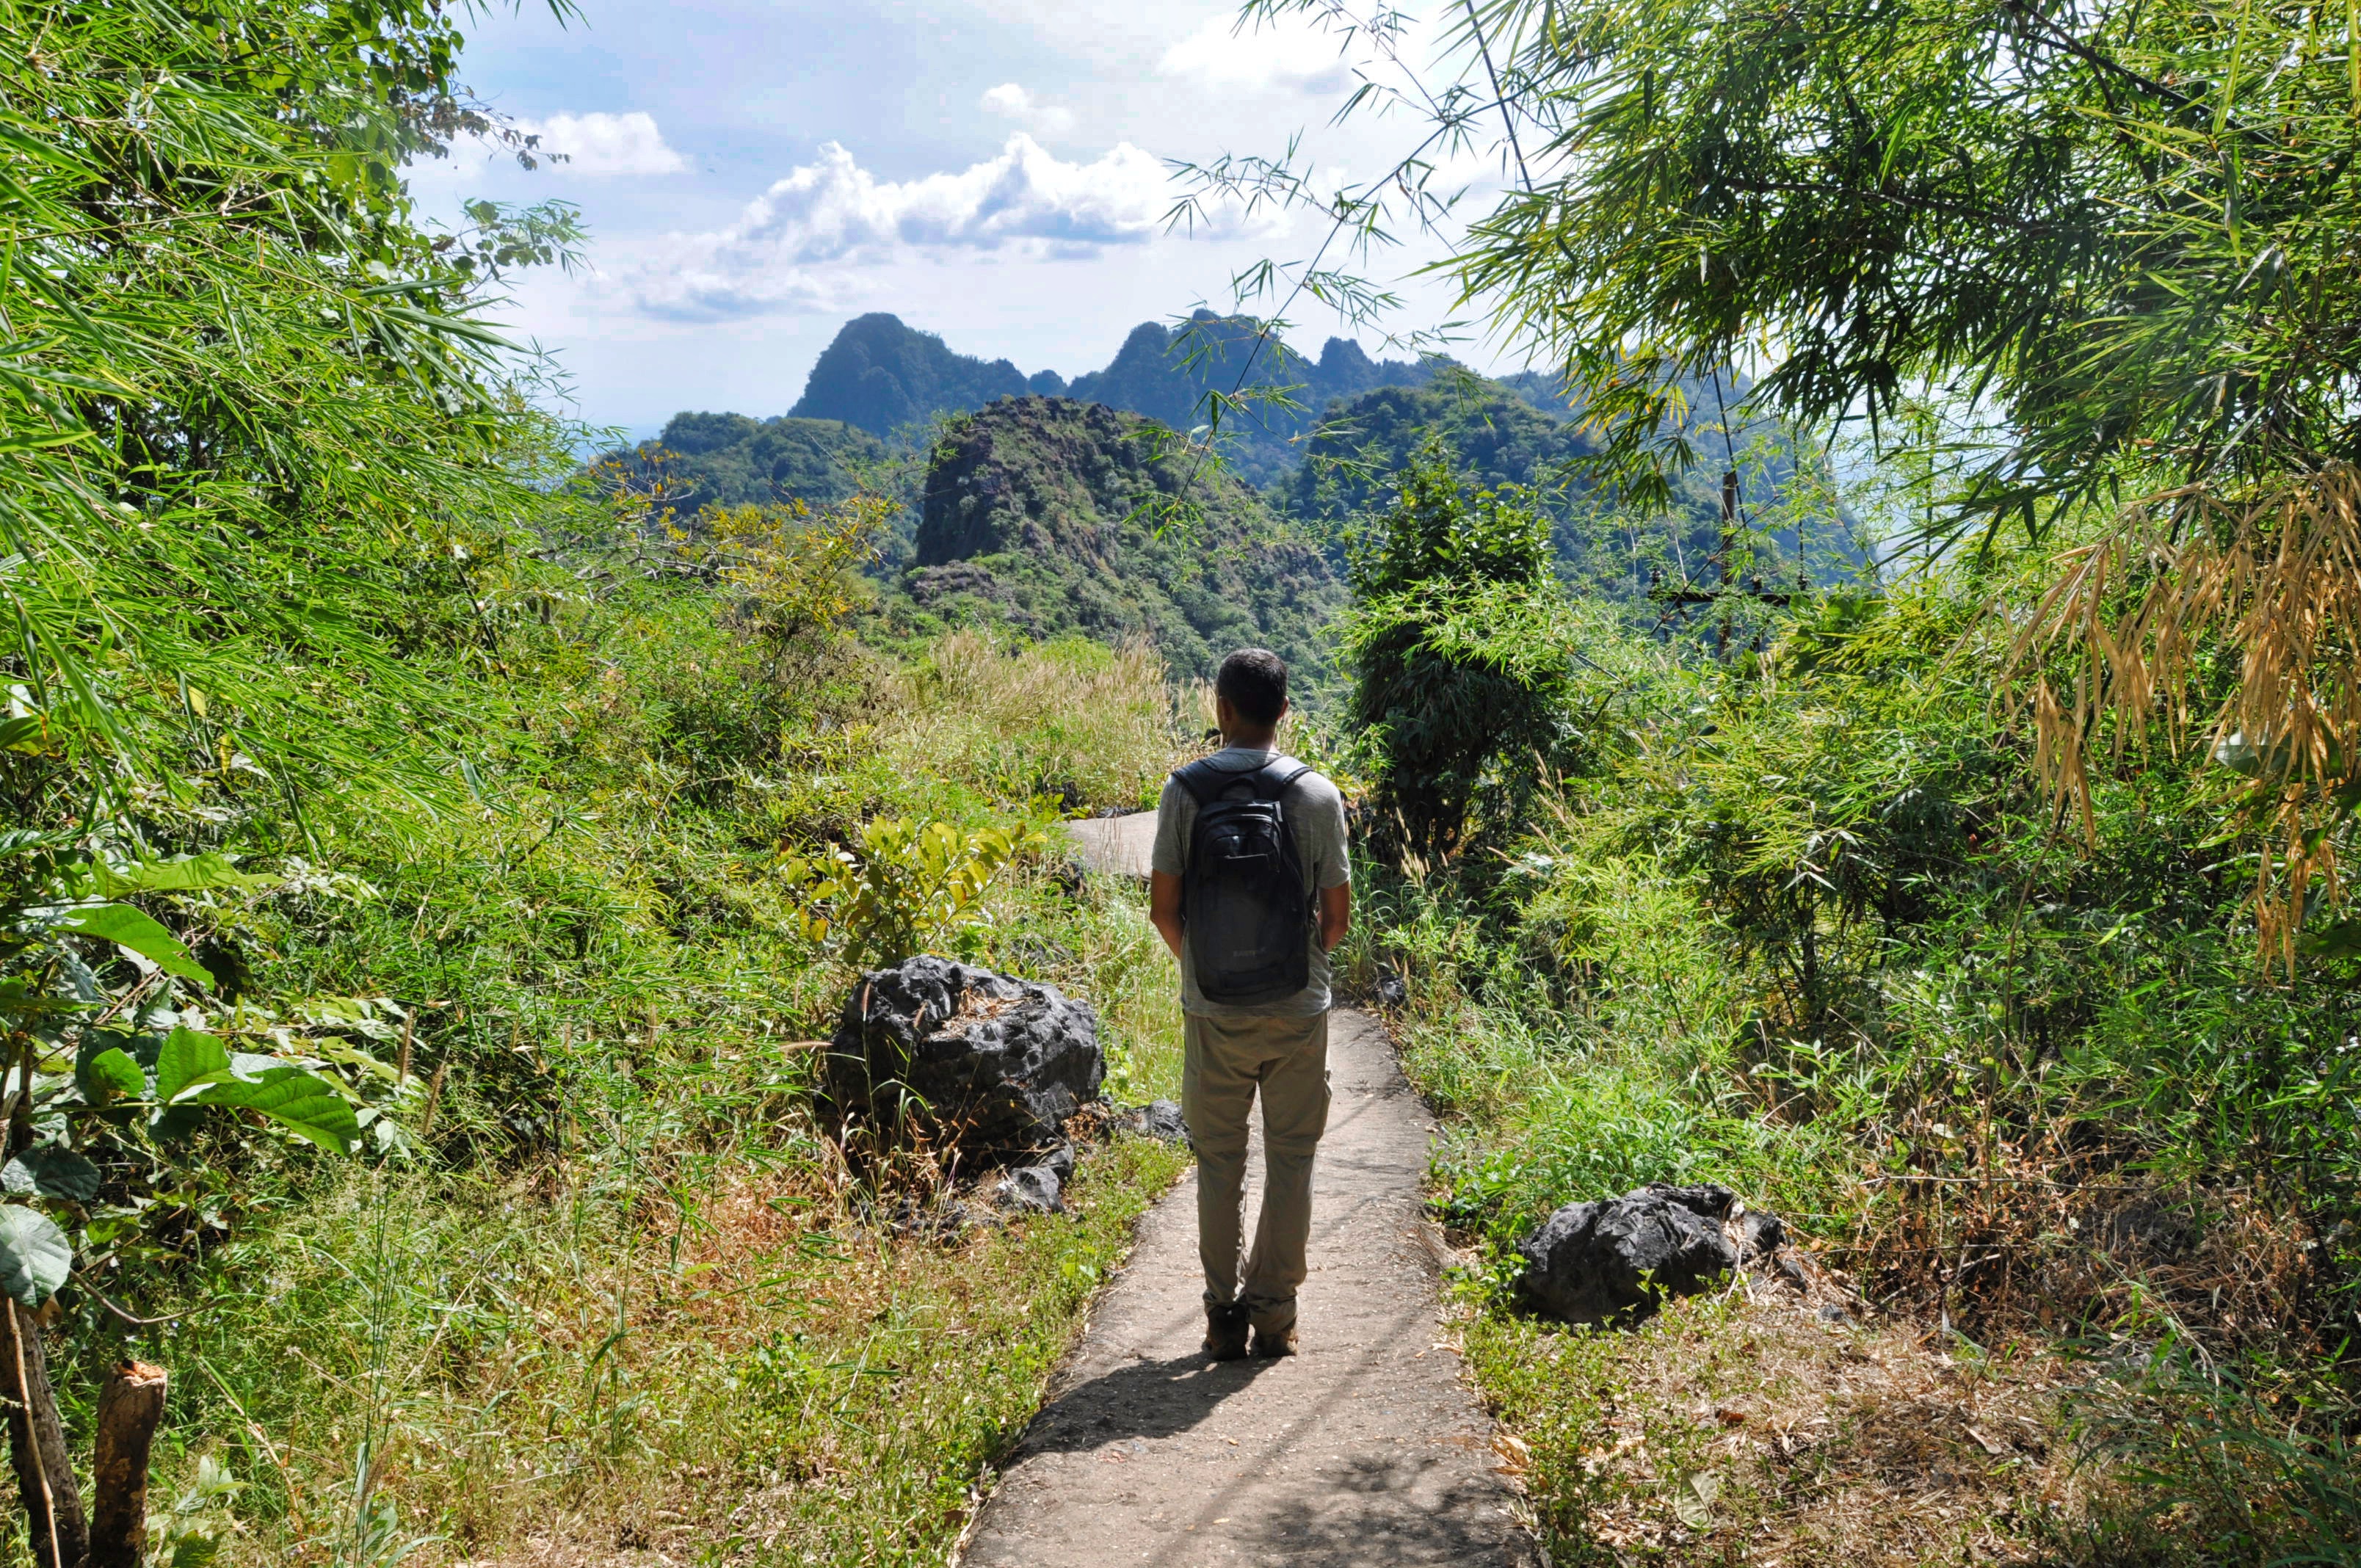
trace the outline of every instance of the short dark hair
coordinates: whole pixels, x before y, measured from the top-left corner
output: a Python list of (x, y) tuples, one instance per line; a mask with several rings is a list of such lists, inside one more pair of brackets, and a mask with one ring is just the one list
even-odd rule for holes
[(1288, 673), (1285, 664), (1276, 654), (1265, 649), (1252, 648), (1235, 651), (1222, 662), (1215, 682), (1215, 696), (1227, 701), (1240, 716), (1257, 725), (1276, 725), (1285, 708), (1288, 696)]

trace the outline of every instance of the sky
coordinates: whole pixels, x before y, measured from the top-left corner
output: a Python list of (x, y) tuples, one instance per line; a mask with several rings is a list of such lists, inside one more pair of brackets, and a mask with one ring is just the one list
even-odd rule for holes
[[(561, 24), (544, 5), (483, 12), (469, 29), (461, 74), (480, 99), (569, 159), (527, 172), (474, 143), (413, 167), (410, 181), (425, 216), (452, 221), (464, 199), (577, 204), (591, 235), (584, 269), (523, 276), (500, 317), (511, 335), (553, 352), (581, 419), (646, 436), (684, 408), (781, 414), (797, 399), (814, 359), (846, 319), (884, 310), (966, 353), (1069, 376), (1104, 366), (1133, 325), (1233, 303), (1233, 276), (1261, 259), (1301, 260), (1323, 228), (1312, 216), (1224, 207), (1191, 233), (1172, 232), (1164, 218), (1179, 193), (1168, 160), (1279, 153), (1301, 131), (1303, 158), (1329, 182), (1381, 174), (1416, 134), (1404, 116), (1329, 123), (1362, 71), (1398, 80), (1367, 43), (1309, 23), (1241, 32), (1227, 0), (927, 0), (913, 5), (846, 0), (583, 0), (584, 13)], [(1453, 316), (1450, 291), (1426, 280), (1406, 283), (1394, 330), (1429, 329)], [(1390, 283), (1440, 252), (1430, 239), (1375, 257), (1367, 270)], [(1341, 327), (1334, 313), (1299, 303), (1289, 339), (1310, 351)], [(1472, 343), (1460, 357), (1493, 368), (1500, 357)], [(1379, 332), (1346, 332), (1381, 353)]]

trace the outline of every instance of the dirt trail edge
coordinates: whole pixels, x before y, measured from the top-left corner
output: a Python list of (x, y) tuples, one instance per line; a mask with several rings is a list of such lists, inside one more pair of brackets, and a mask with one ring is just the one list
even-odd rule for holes
[[(1492, 1425), (1466, 1388), (1458, 1354), (1442, 1341), (1436, 1275), (1444, 1246), (1422, 1212), (1421, 1185), (1433, 1124), (1400, 1072), (1384, 1030), (1366, 1014), (1339, 1010), (1331, 1020), (1332, 1118), (1317, 1160), (1310, 1277), (1301, 1299), (1301, 1353), (1293, 1358), (1213, 1365), (1198, 1352), (1203, 1328), (1191, 1175), (1141, 1219), (1135, 1253), (1112, 1282), (1044, 1409), (1027, 1430), (959, 1561), (966, 1568), (1043, 1568), (1140, 1562), (1170, 1568), (1198, 1564), (1538, 1564), (1544, 1561), (1516, 1518), (1517, 1497), (1492, 1449)], [(1249, 1176), (1251, 1202), (1261, 1183), (1258, 1154)]]

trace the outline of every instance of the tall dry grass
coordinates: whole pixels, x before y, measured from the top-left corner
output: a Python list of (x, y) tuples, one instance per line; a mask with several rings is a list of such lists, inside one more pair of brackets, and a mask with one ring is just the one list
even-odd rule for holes
[(981, 630), (961, 630), (943, 637), (925, 658), (895, 674), (889, 684), (889, 716), (878, 727), (879, 744), (904, 764), (1011, 804), (1046, 796), (1066, 809), (1090, 811), (1152, 806), (1165, 774), (1192, 749), (1192, 732), (1183, 718), (1189, 700), (1172, 686), (1159, 655), (1143, 642), (1115, 649), (1074, 640), (1042, 645), (1009, 643)]

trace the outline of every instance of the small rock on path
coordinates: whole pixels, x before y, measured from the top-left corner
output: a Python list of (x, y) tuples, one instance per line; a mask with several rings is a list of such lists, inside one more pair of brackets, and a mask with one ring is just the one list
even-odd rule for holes
[[(1317, 1159), (1311, 1275), (1300, 1299), (1301, 1352), (1290, 1359), (1211, 1364), (1198, 1352), (1203, 1327), (1191, 1176), (1141, 1220), (1135, 1254), (1113, 1282), (1045, 1408), (1025, 1434), (961, 1560), (966, 1568), (1096, 1568), (1105, 1564), (1211, 1565), (1484, 1564), (1532, 1568), (1543, 1560), (1516, 1518), (1516, 1494), (1493, 1451), (1493, 1428), (1465, 1386), (1459, 1355), (1441, 1341), (1436, 1274), (1443, 1245), (1422, 1212), (1421, 1185), (1432, 1124), (1399, 1071), (1383, 1029), (1367, 1014), (1340, 1009), (1331, 1020), (1332, 1117)], [(1250, 1174), (1250, 1204), (1260, 1188), (1258, 1152)]]

